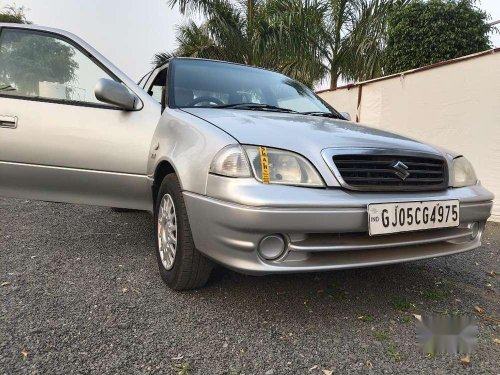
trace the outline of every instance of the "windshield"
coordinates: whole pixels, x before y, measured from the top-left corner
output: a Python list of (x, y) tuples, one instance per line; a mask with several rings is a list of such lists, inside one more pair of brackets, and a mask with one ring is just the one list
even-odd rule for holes
[(336, 111), (318, 97), (306, 86), (284, 75), (261, 69), (223, 62), (191, 59), (176, 59), (172, 65), (173, 76), (172, 81), (173, 88), (170, 92), (172, 96), (170, 103), (175, 107), (187, 108), (194, 107), (211, 107), (263, 110), (277, 110), (284, 109), (288, 112), (316, 112), (339, 115)]

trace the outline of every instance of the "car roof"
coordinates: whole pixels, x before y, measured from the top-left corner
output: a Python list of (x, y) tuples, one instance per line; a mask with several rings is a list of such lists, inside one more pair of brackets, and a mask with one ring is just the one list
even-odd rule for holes
[(151, 70), (146, 73), (146, 75), (151, 72), (157, 69), (163, 69), (168, 66), (169, 63), (175, 60), (192, 60), (205, 61), (221, 63), (235, 65), (245, 67), (262, 70), (275, 73), (282, 74), (282, 73), (266, 68), (248, 64), (240, 63), (229, 61), (214, 59), (194, 57), (184, 56), (172, 56), (164, 65), (158, 66)]
[(178, 56), (171, 58), (174, 59), (178, 59), (195, 60), (206, 61), (222, 63), (234, 65), (262, 70), (263, 70), (275, 73), (281, 74), (283, 73), (277, 72), (268, 68), (260, 67), (258, 66), (241, 63), (222, 60), (205, 58), (191, 57), (186, 57)]

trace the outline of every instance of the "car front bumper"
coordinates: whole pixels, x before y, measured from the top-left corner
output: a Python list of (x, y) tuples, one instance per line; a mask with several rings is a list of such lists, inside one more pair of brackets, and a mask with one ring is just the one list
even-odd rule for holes
[[(340, 189), (310, 189), (286, 186), (273, 186), (241, 182), (229, 189), (212, 189), (211, 197), (184, 191), (184, 198), (196, 247), (207, 256), (217, 262), (242, 273), (257, 274), (303, 272), (353, 268), (395, 263), (453, 254), (473, 249), (481, 246), (481, 236), (485, 223), (491, 212), (493, 195), (480, 185), (431, 193), (356, 193)], [(369, 237), (367, 205), (373, 203), (404, 201), (443, 200), (460, 199), (460, 227)], [(286, 252), (276, 260), (266, 260), (257, 251), (263, 237), (279, 233), (285, 240)], [(479, 223), (479, 232), (475, 237), (471, 228), (472, 223)], [(223, 183), (219, 178), (214, 177), (214, 184)], [(231, 192), (231, 201), (222, 199)], [(266, 196), (275, 202), (266, 201)]]

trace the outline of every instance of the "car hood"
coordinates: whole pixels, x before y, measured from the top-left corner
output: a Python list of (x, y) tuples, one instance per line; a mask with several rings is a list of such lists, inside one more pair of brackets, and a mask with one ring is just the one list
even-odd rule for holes
[(242, 144), (258, 145), (289, 150), (300, 154), (308, 159), (317, 169), (322, 176), (327, 186), (340, 186), (340, 182), (335, 177), (322, 154), (322, 150), (336, 148), (374, 148), (407, 150), (430, 153), (438, 155), (444, 155), (438, 148), (398, 135), (341, 120), (314, 116), (274, 112), (205, 108), (190, 108), (184, 110), (191, 114), (205, 120), (229, 134)]
[(443, 155), (438, 148), (399, 135), (341, 120), (315, 116), (274, 112), (227, 109), (201, 108), (189, 108), (184, 110), (215, 125), (231, 135), (240, 143), (280, 148), (297, 152), (306, 156), (312, 153), (317, 153), (326, 148), (338, 148), (342, 147), (355, 148), (374, 148), (403, 149)]

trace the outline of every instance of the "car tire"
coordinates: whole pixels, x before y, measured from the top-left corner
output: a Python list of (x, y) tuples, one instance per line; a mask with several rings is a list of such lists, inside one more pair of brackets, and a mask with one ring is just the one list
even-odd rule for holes
[(212, 269), (212, 262), (195, 248), (191, 232), (187, 213), (179, 181), (175, 174), (168, 174), (163, 180), (159, 189), (155, 205), (154, 215), (156, 255), (160, 274), (165, 283), (173, 290), (189, 290), (204, 286), (207, 282)]

